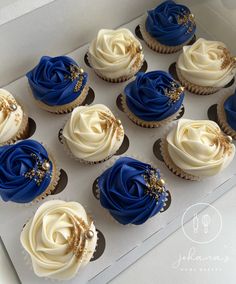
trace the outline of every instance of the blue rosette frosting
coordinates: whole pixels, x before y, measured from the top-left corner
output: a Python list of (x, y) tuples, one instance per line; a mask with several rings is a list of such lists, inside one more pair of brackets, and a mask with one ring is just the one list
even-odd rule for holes
[(196, 31), (196, 27), (193, 15), (187, 7), (183, 5), (177, 4), (173, 1), (169, 0), (171, 1), (166, 1), (156, 7), (155, 9), (148, 11), (148, 14), (145, 25), (147, 32), (160, 43), (167, 46), (176, 46), (181, 45), (187, 42), (192, 38)]
[(126, 104), (129, 109), (134, 115), (140, 119), (148, 122), (153, 121), (159, 122), (175, 114), (181, 107), (183, 102), (184, 96), (184, 88), (180, 86), (180, 84), (175, 81), (169, 73), (162, 71), (150, 71), (152, 72), (143, 73), (141, 72), (137, 74), (136, 79), (127, 85), (124, 90)]
[(74, 60), (66, 56), (51, 57), (47, 56), (43, 56), (40, 60), (39, 64), (32, 70), (26, 74), (35, 99), (49, 106), (61, 106), (72, 102), (79, 97), (87, 82), (88, 74), (84, 72), (82, 68), (80, 68)]
[(13, 144), (0, 147), (0, 196), (5, 201), (12, 201), (18, 203), (28, 203), (34, 200), (46, 191), (51, 183), (52, 175), (55, 171), (54, 166), (46, 150), (39, 142), (32, 140), (26, 140)]
[(150, 165), (129, 157), (121, 157), (115, 162), (113, 166), (106, 170), (98, 179), (98, 187), (100, 195), (100, 202), (103, 207), (109, 210), (110, 214), (121, 224), (132, 224), (139, 225), (144, 223), (150, 218), (162, 210), (165, 206), (166, 199), (168, 194), (167, 193), (164, 180), (161, 178), (160, 171), (154, 168)]
[(235, 89), (235, 93), (231, 96), (226, 99), (224, 103), (224, 108), (226, 116), (227, 122), (232, 129), (236, 131), (236, 91)]

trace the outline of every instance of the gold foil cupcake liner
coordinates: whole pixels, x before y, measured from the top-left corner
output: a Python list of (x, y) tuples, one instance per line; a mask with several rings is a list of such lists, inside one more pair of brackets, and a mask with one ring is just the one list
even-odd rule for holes
[[(132, 158), (140, 161), (144, 163), (149, 164), (156, 169), (159, 169), (155, 162), (149, 161), (148, 161), (141, 156), (140, 155), (136, 155), (130, 154), (131, 155), (124, 154), (124, 155), (113, 157), (112, 157), (110, 161), (108, 161), (106, 165), (103, 166), (98, 177), (104, 172), (108, 169), (114, 165), (114, 164), (119, 158), (126, 157)], [(136, 227), (140, 225), (130, 224), (124, 225), (120, 223), (110, 214), (109, 210), (105, 208), (100, 204), (105, 213), (107, 218), (113, 223), (122, 227)], [(96, 185), (95, 183), (96, 188), (96, 192), (98, 199), (99, 203), (100, 201), (100, 190), (98, 185), (98, 181), (96, 179)], [(168, 188), (167, 196), (171, 195), (171, 190)], [(154, 215), (145, 222), (145, 224), (147, 224), (149, 220), (156, 216)], [(165, 177), (163, 173), (161, 171), (161, 176), (165, 181)], [(168, 202), (168, 198), (165, 199), (164, 208), (166, 205), (167, 200)], [(159, 213), (165, 211), (161, 209)]]
[(196, 181), (200, 180), (200, 177), (196, 176), (194, 176), (185, 172), (177, 166), (171, 158), (168, 151), (168, 144), (166, 138), (162, 138), (161, 140), (160, 147), (161, 153), (165, 163), (169, 170), (176, 175), (184, 179), (189, 180)]
[(28, 117), (28, 113), (25, 107), (17, 100), (16, 101), (17, 105), (18, 105), (22, 108), (23, 114), (22, 121), (19, 129), (17, 133), (12, 138), (7, 141), (3, 143), (0, 143), (0, 146), (11, 144), (14, 144), (16, 141), (21, 140), (22, 140), (28, 137), (29, 129)]
[(189, 82), (182, 76), (181, 72), (177, 66), (176, 67), (176, 71), (178, 78), (181, 83), (188, 91), (197, 95), (208, 95), (213, 94), (219, 91), (222, 88), (216, 87), (208, 87), (198, 86), (194, 84)]
[(144, 62), (144, 56), (142, 56), (142, 58), (136, 66), (132, 70), (128, 76), (122, 76), (118, 78), (109, 78), (105, 76), (97, 70), (92, 67), (94, 66), (92, 66), (89, 53), (87, 53), (88, 55), (87, 59), (91, 67), (99, 78), (103, 79), (105, 81), (112, 83), (119, 83), (124, 82), (130, 79), (135, 76), (135, 75), (141, 68)]
[(224, 104), (227, 99), (233, 95), (231, 92), (225, 96), (224, 97), (217, 105), (217, 112), (218, 122), (221, 128), (225, 134), (230, 135), (235, 141), (236, 139), (236, 131), (230, 127), (230, 126), (227, 122), (226, 114), (224, 108)]
[(169, 123), (177, 118), (181, 112), (183, 108), (183, 104), (180, 108), (176, 113), (172, 115), (167, 118), (160, 121), (145, 121), (139, 118), (132, 113), (128, 107), (126, 101), (125, 96), (126, 95), (122, 94), (121, 99), (122, 109), (123, 107), (124, 112), (128, 115), (129, 119), (135, 123), (137, 125), (147, 128), (155, 128), (160, 127)]
[(184, 43), (180, 45), (174, 46), (168, 46), (164, 45), (159, 42), (149, 34), (146, 30), (145, 24), (147, 16), (143, 16), (139, 25), (140, 27), (140, 31), (142, 35), (144, 40), (148, 46), (150, 48), (156, 52), (160, 53), (167, 54), (175, 53), (181, 50), (183, 46), (187, 45), (190, 42), (194, 36), (194, 35), (187, 41)]
[(67, 104), (62, 105), (58, 106), (50, 106), (36, 99), (35, 100), (38, 106), (43, 109), (49, 112), (59, 114), (63, 114), (71, 112), (74, 108), (82, 104), (88, 95), (89, 87), (88, 85), (85, 85), (80, 95), (73, 101)]

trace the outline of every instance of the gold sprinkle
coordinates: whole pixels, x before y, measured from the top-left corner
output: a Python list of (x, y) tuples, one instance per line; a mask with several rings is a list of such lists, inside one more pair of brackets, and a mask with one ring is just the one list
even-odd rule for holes
[(17, 107), (17, 105), (16, 101), (8, 97), (4, 97), (6, 98), (0, 98), (0, 111), (2, 111), (7, 115), (12, 112), (16, 111)]
[(221, 68), (222, 70), (228, 68), (229, 66), (229, 68), (236, 65), (236, 57), (233, 57), (230, 52), (227, 48), (222, 46), (218, 46), (218, 50), (219, 48), (222, 52), (222, 53), (218, 55), (218, 59), (221, 59), (222, 61)]
[(184, 88), (183, 86), (179, 86), (176, 82), (173, 81), (171, 85), (172, 85), (170, 89), (168, 90), (166, 89), (165, 91), (165, 95), (171, 99), (169, 100), (173, 103), (176, 103), (180, 98), (181, 94), (184, 92)]
[(120, 141), (120, 137), (124, 135), (124, 130), (120, 120), (118, 120), (111, 114), (104, 112), (99, 112), (99, 115), (102, 120), (103, 118), (105, 122), (104, 123), (102, 126), (103, 131), (104, 130), (109, 130), (112, 126), (114, 130), (114, 134), (116, 131), (117, 140)]
[(177, 23), (180, 25), (184, 25), (184, 26), (188, 27), (187, 33), (191, 33), (193, 30), (196, 24), (195, 22), (195, 18), (194, 14), (190, 13), (183, 13), (182, 15), (178, 15), (177, 19)]
[(149, 169), (144, 175), (144, 179), (146, 183), (147, 188), (146, 189), (146, 194), (147, 194), (154, 198), (158, 201), (161, 194), (165, 192), (166, 191), (165, 187), (165, 183), (164, 179), (160, 178), (158, 178), (157, 171), (154, 169)]

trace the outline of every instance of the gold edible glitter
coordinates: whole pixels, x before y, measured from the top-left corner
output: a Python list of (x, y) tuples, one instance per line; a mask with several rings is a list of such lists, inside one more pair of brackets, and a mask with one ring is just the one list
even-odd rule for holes
[(165, 182), (162, 178), (158, 178), (157, 171), (154, 169), (149, 169), (144, 175), (144, 179), (146, 183), (146, 194), (147, 194), (156, 199), (156, 201), (158, 201), (161, 194), (165, 192), (166, 192), (165, 186)]
[(89, 236), (88, 232), (90, 232), (91, 222), (87, 225), (82, 219), (78, 217), (70, 216), (70, 219), (72, 223), (71, 234), (69, 238), (68, 239), (68, 251), (72, 251), (72, 252), (78, 259), (82, 261), (83, 255), (87, 252), (89, 252), (85, 249), (86, 243), (87, 241), (93, 237)]
[(231, 66), (236, 65), (236, 57), (233, 57), (230, 52), (227, 48), (222, 46), (218, 46), (218, 50), (219, 48), (222, 52), (222, 53), (218, 55), (218, 59), (221, 59), (222, 60), (221, 69), (225, 69)]
[(171, 99), (169, 100), (173, 103), (177, 102), (180, 98), (181, 95), (184, 91), (184, 87), (180, 86), (175, 82), (174, 81), (171, 83), (171, 87), (170, 89), (166, 89), (165, 91), (165, 95)]
[(180, 25), (184, 25), (184, 26), (188, 27), (187, 33), (191, 33), (193, 30), (196, 24), (195, 22), (195, 18), (193, 14), (189, 13), (183, 13), (182, 15), (178, 15), (177, 19), (177, 23)]
[(81, 68), (75, 65), (71, 65), (70, 68), (70, 77), (71, 81), (73, 81), (77, 79), (78, 77), (79, 79), (74, 88), (74, 92), (78, 92), (80, 89), (82, 85), (84, 77), (84, 70)]

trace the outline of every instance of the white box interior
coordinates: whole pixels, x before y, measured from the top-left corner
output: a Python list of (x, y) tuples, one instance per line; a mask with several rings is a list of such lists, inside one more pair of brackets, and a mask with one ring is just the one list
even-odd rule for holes
[[(89, 73), (89, 83), (95, 92), (95, 103), (104, 103), (121, 119), (130, 142), (130, 146), (125, 155), (138, 155), (145, 161), (150, 161), (158, 166), (166, 179), (172, 196), (172, 202), (170, 208), (163, 213), (157, 215), (141, 226), (124, 226), (116, 223), (102, 207), (92, 194), (92, 183), (110, 161), (94, 166), (84, 166), (68, 157), (57, 137), (59, 130), (70, 115), (53, 115), (37, 108), (28, 87), (27, 79), (23, 77), (4, 87), (18, 98), (28, 107), (30, 116), (36, 121), (37, 127), (36, 131), (32, 138), (45, 143), (53, 152), (58, 162), (59, 166), (67, 172), (69, 180), (66, 189), (58, 195), (52, 196), (46, 199), (58, 198), (77, 201), (83, 204), (95, 219), (96, 226), (105, 235), (106, 247), (103, 255), (80, 272), (70, 283), (82, 283), (90, 281), (92, 283), (104, 283), (108, 281), (157, 244), (180, 226), (180, 217), (185, 209), (194, 203), (201, 202), (212, 202), (236, 183), (235, 171), (236, 161), (225, 171), (213, 178), (198, 182), (185, 181), (173, 175), (166, 167), (163, 162), (158, 161), (154, 155), (152, 148), (155, 141), (163, 136), (166, 127), (158, 129), (147, 129), (139, 127), (133, 124), (124, 113), (119, 110), (116, 105), (116, 99), (127, 83), (111, 84), (103, 81), (97, 77), (91, 69), (86, 66), (83, 59), (88, 47), (85, 45), (69, 54), (73, 58)], [(23, 225), (33, 214), (39, 204), (28, 207), (21, 207), (1, 202), (1, 216), (3, 221), (0, 226), (2, 238), (22, 283), (42, 283), (42, 279), (36, 277), (26, 264), (23, 257), (19, 237)], [(236, 55), (236, 47), (232, 33), (235, 29), (235, 20), (231, 22), (218, 10), (223, 5), (221, 1), (216, 1), (200, 1), (196, 4), (192, 1), (185, 1), (195, 14), (198, 28), (197, 37), (201, 37), (219, 39), (226, 42)], [(187, 92), (184, 103), (185, 109), (184, 118), (207, 119), (207, 112), (209, 107), (219, 101), (222, 91), (210, 96), (197, 96)], [(177, 59), (179, 53), (168, 55), (157, 54), (151, 50), (143, 43), (145, 58), (148, 64), (148, 71), (155, 70), (168, 70), (169, 65)], [(65, 46), (61, 49), (53, 49), (54, 44), (45, 49), (42, 41), (39, 50), (29, 54), (29, 62), (22, 61), (23, 67), (19, 69), (19, 74), (38, 60), (41, 55), (47, 54), (54, 55), (67, 50)], [(125, 25), (133, 32), (140, 20), (138, 18)], [(113, 27), (118, 24), (112, 21), (113, 13), (109, 18), (106, 27)], [(92, 29), (91, 35), (95, 34), (102, 25)], [(2, 59), (5, 51), (0, 49), (0, 56)], [(121, 6), (118, 14), (127, 9)], [(224, 5), (224, 9), (228, 9), (232, 13), (232, 6), (228, 8)], [(74, 48), (72, 41), (71, 46), (70, 50)], [(234, 86), (227, 90), (233, 91)], [(9, 80), (6, 75), (4, 81)], [(234, 9), (236, 4), (229, 2), (233, 5)], [(50, 281), (45, 279), (45, 284)], [(55, 39), (51, 37), (52, 43)]]

